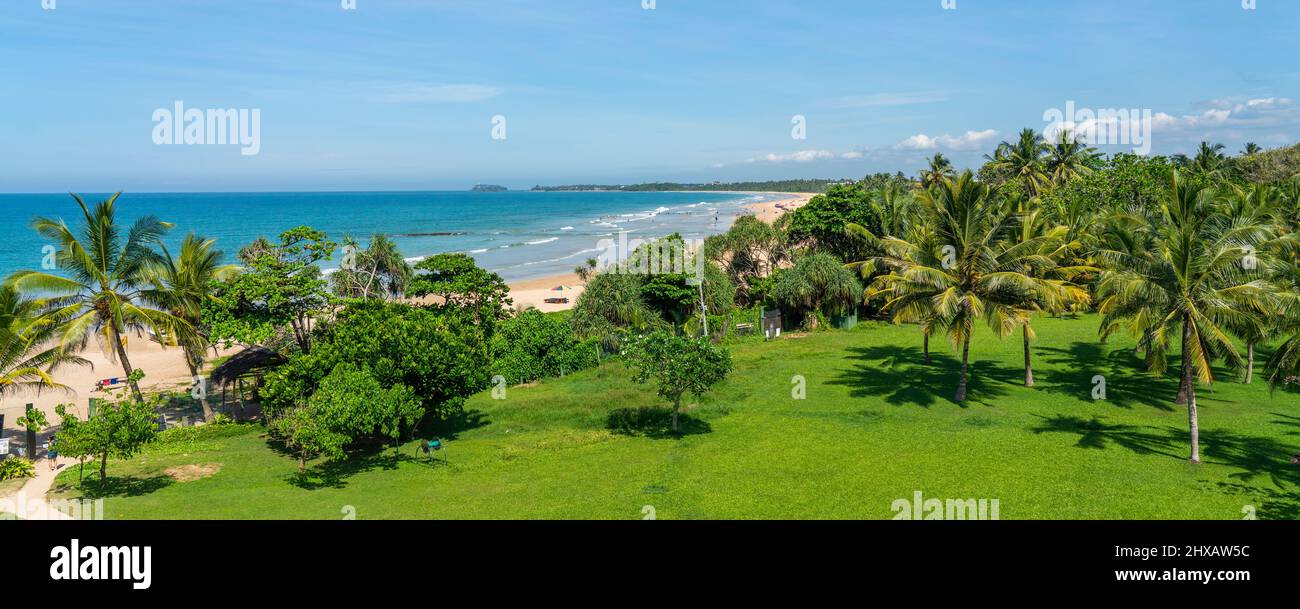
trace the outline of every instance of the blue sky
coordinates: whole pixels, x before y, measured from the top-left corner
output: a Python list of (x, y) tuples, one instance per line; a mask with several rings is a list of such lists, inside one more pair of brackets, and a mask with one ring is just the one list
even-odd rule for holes
[[(482, 182), (524, 187), (540, 183), (678, 181), (857, 176), (876, 171), (915, 171), (937, 150), (968, 166), (1023, 127), (1045, 128), (1043, 113), (1073, 100), (1079, 108), (1147, 108), (1157, 115), (1152, 137), (1154, 153), (1185, 152), (1203, 138), (1223, 142), (1234, 152), (1247, 140), (1271, 147), (1300, 141), (1299, 1), (1257, 0), (1255, 10), (1243, 10), (1241, 0), (956, 0), (956, 10), (944, 10), (941, 0), (656, 0), (651, 11), (638, 0), (356, 0), (356, 10), (344, 10), (340, 0), (60, 0), (48, 11), (39, 0), (2, 0), (0, 9), (0, 192), (461, 189)], [(261, 115), (260, 152), (246, 157), (237, 146), (156, 146), (152, 114), (177, 100), (192, 108), (256, 108)], [(806, 117), (807, 139), (792, 139), (793, 116)], [(506, 117), (506, 140), (492, 139), (493, 116)]]

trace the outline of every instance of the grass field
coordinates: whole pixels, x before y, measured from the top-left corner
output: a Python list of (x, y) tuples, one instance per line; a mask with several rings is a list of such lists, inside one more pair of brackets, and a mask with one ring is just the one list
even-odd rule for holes
[[(1177, 381), (1141, 373), (1130, 339), (1097, 342), (1095, 316), (1074, 320), (1039, 319), (1035, 348), (1037, 387), (1024, 388), (1019, 335), (1000, 341), (985, 331), (973, 343), (971, 400), (960, 406), (951, 401), (958, 366), (946, 341), (934, 340), (935, 366), (923, 365), (917, 328), (865, 323), (854, 330), (734, 346), (735, 373), (686, 413), (682, 438), (667, 434), (667, 416), (650, 389), (633, 384), (619, 363), (531, 386), (510, 388), (504, 401), (478, 394), (449, 435), (447, 466), (416, 459), (416, 443), (334, 465), (315, 464), (307, 478), (296, 477), (296, 461), (269, 446), (259, 427), (241, 426), (154, 448), (129, 462), (110, 462), (110, 486), (86, 494), (105, 497), (106, 518), (521, 518), (641, 519), (646, 505), (660, 518), (892, 518), (891, 502), (920, 491), (929, 499), (998, 499), (1001, 518), (1189, 519), (1292, 518), (1300, 517), (1300, 470), (1288, 461), (1300, 448), (1300, 395), (1269, 391), (1264, 383), (1244, 386), (1225, 371), (1216, 385), (1199, 390), (1204, 464), (1188, 464), (1187, 411), (1172, 403)], [(61, 474), (55, 495), (80, 495), (75, 465)], [(1108, 400), (1094, 402), (1092, 378), (1105, 375)], [(795, 376), (806, 378), (806, 400), (792, 399)]]

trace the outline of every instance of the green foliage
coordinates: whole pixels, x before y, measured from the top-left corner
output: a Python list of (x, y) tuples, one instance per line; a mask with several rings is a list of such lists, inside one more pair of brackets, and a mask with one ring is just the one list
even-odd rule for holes
[(271, 428), (298, 455), (300, 470), (304, 469), (307, 460), (320, 455), (332, 460), (343, 458), (348, 445), (370, 438), (397, 441), (421, 419), (424, 413), (420, 400), (408, 386), (400, 383), (391, 385), (381, 384), (369, 368), (344, 362), (339, 364), (324, 377), (304, 405), (292, 409), (272, 419)]
[(48, 426), (48, 420), (44, 411), (38, 408), (33, 408), (27, 411), (25, 415), (17, 419), (16, 423), (29, 431), (38, 432)]
[(597, 350), (601, 348), (597, 340), (576, 341), (569, 320), (557, 316), (543, 314), (533, 308), (501, 323), (492, 339), (492, 374), (504, 376), (509, 383), (520, 383), (538, 379), (556, 377), (598, 365)]
[(0, 481), (17, 479), (32, 478), (36, 476), (35, 466), (31, 460), (20, 457), (12, 457), (0, 461)]
[(82, 421), (68, 411), (66, 405), (57, 406), (56, 411), (61, 418), (61, 427), (57, 439), (57, 447), (60, 454), (76, 458), (99, 458), (101, 483), (107, 479), (107, 458), (129, 459), (155, 438), (157, 424), (153, 405), (143, 402), (125, 401), (114, 403), (102, 403), (93, 417)]
[(724, 348), (716, 346), (707, 340), (677, 336), (661, 331), (630, 339), (624, 348), (625, 364), (634, 371), (633, 380), (638, 383), (654, 383), (659, 396), (673, 403), (673, 432), (679, 431), (678, 413), (683, 395), (689, 393), (699, 397), (727, 376), (733, 366), (729, 352)]
[(625, 330), (638, 330), (659, 327), (666, 325), (658, 314), (647, 303), (642, 291), (643, 276), (617, 272), (601, 272), (591, 278), (576, 303), (571, 320), (574, 331), (579, 337), (603, 339), (608, 345), (616, 342), (616, 336)]
[(362, 250), (354, 239), (345, 236), (343, 242), (344, 255), (341, 267), (329, 276), (329, 280), (335, 294), (341, 297), (360, 299), (378, 298), (390, 300), (403, 296), (414, 273), (410, 264), (406, 262), (402, 254), (393, 241), (385, 235), (374, 235), (366, 249)]
[(1300, 144), (1259, 152), (1235, 160), (1242, 176), (1251, 183), (1274, 183), (1292, 180), (1300, 177)]
[(368, 366), (375, 378), (384, 386), (406, 385), (421, 399), (425, 412), (439, 416), (459, 411), (464, 399), (487, 386), (489, 364), (487, 340), (482, 337), (472, 313), (454, 308), (431, 310), (401, 304), (369, 301), (350, 305), (339, 313), (336, 320), (319, 330), (311, 353), (292, 356), (289, 363), (267, 375), (265, 384), (260, 393), (264, 400), (264, 410), (273, 418), (303, 405), (316, 391), (323, 379), (341, 364)]
[(232, 278), (214, 286), (213, 298), (203, 303), (203, 319), (212, 340), (264, 345), (273, 348), (280, 347), (280, 337), (289, 334), (300, 351), (310, 352), (313, 318), (331, 304), (332, 299), (317, 263), (331, 256), (336, 247), (323, 233), (304, 226), (281, 233), (278, 245), (261, 239), (240, 251), (240, 257), (246, 266)]
[(849, 310), (863, 298), (863, 287), (855, 273), (830, 254), (820, 252), (801, 257), (792, 268), (778, 272), (772, 291), (772, 298), (787, 311), (796, 316), (806, 316), (808, 328), (817, 328), (825, 317)]
[(498, 275), (478, 267), (473, 258), (465, 254), (452, 253), (432, 256), (417, 263), (414, 268), (420, 273), (411, 279), (407, 292), (408, 296), (419, 297), (434, 296), (440, 300), (434, 306), (466, 308), (473, 311), (479, 321), (486, 324), (487, 334), (491, 334), (491, 323), (506, 318), (513, 303), (509, 296), (509, 288), (503, 279)]
[(859, 242), (846, 234), (846, 226), (851, 223), (861, 225), (878, 235), (881, 228), (881, 220), (872, 207), (872, 193), (861, 183), (834, 186), (825, 194), (814, 197), (808, 203), (789, 215), (789, 236), (792, 241), (802, 242), (846, 260), (858, 260), (865, 256), (866, 252)]

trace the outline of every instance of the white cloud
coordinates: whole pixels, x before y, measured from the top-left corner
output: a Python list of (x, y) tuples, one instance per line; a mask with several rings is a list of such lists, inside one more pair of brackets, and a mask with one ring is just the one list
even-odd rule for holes
[(434, 84), (411, 82), (386, 83), (375, 86), (374, 99), (381, 102), (402, 103), (465, 103), (487, 100), (501, 95), (504, 91), (497, 87), (473, 84)]
[(933, 150), (941, 148), (952, 150), (974, 150), (986, 147), (998, 137), (998, 131), (991, 129), (980, 131), (968, 131), (958, 137), (946, 134), (934, 137), (923, 134), (914, 135), (898, 143), (895, 148), (905, 150)]
[(785, 154), (768, 154), (761, 157), (752, 158), (747, 161), (749, 163), (761, 162), (780, 163), (788, 162), (803, 163), (808, 163), (820, 160), (835, 158), (836, 156), (833, 152), (822, 150), (806, 150)]
[(840, 158), (845, 159), (859, 159), (865, 156), (863, 152), (857, 151), (850, 151), (840, 155)]

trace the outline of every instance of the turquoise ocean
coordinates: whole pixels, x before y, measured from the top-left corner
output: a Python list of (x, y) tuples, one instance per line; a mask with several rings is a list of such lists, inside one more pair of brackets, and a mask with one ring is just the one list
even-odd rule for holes
[[(436, 253), (461, 252), (472, 255), (482, 267), (498, 272), (508, 282), (567, 273), (597, 252), (597, 243), (626, 231), (629, 240), (658, 238), (677, 233), (690, 240), (726, 231), (748, 204), (772, 200), (774, 195), (723, 193), (653, 192), (547, 192), (513, 191), (495, 193), (439, 192), (144, 193), (124, 193), (118, 200), (119, 219), (129, 222), (149, 214), (176, 225), (164, 241), (171, 248), (190, 232), (215, 239), (231, 262), (238, 249), (260, 236), (274, 237), (283, 231), (303, 224), (326, 232), (335, 242), (349, 234), (364, 246), (375, 233), (390, 236), (411, 261)], [(22, 269), (39, 269), (45, 240), (30, 227), (33, 217), (62, 218), (75, 229), (82, 224), (78, 207), (68, 194), (0, 194), (0, 209), (6, 220), (0, 226), (0, 277)], [(82, 194), (88, 203), (104, 199), (106, 194)], [(340, 251), (325, 269), (337, 265)]]

